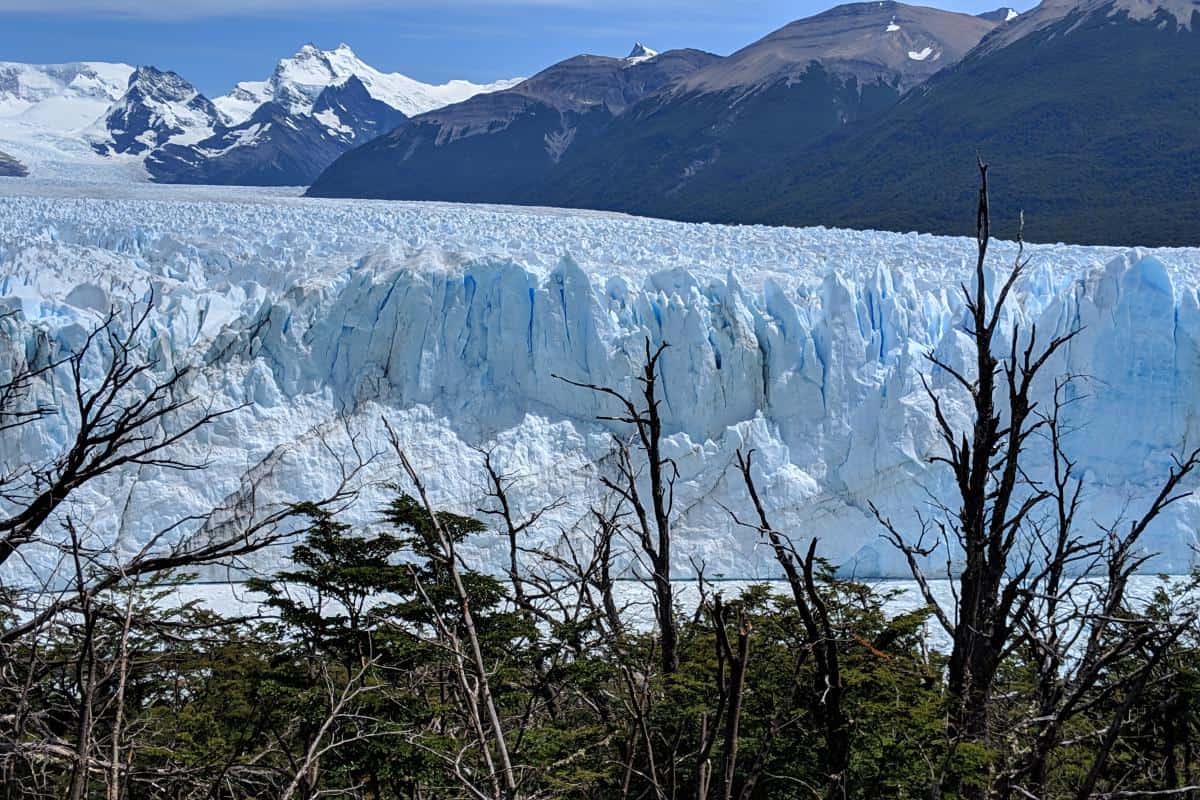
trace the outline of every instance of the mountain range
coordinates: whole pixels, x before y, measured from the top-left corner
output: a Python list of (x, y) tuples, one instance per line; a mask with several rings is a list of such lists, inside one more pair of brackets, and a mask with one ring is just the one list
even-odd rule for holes
[[(963, 234), (972, 232), (975, 155), (993, 162), (993, 186), (1005, 212), (997, 227), (1010, 237), (1017, 233), (1019, 206), (1027, 212), (1026, 236), (1032, 240), (1175, 246), (1200, 241), (1195, 221), (1200, 215), (1200, 110), (1200, 0), (1046, 0), (1025, 15), (1004, 7), (977, 17), (886, 1), (845, 5), (783, 27), (726, 58), (714, 59), (633, 103), (612, 110), (602, 127), (551, 140), (527, 118), (486, 117), (485, 101), (479, 98), (413, 118), (388, 135), (342, 155), (310, 188), (310, 195), (497, 202), (602, 209), (692, 221), (833, 226)], [(542, 160), (513, 181), (496, 161), (542, 147)], [(455, 130), (457, 135), (429, 136), (435, 130)], [(468, 117), (488, 124), (455, 125)]]
[[(393, 199), (536, 203), (612, 209), (664, 216), (680, 215), (692, 195), (706, 187), (732, 187), (757, 170), (777, 171), (790, 152), (877, 117), (945, 66), (955, 63), (1016, 12), (1005, 8), (981, 17), (888, 1), (849, 4), (791, 23), (725, 58), (690, 50), (659, 53), (638, 48), (625, 60), (583, 56), (556, 64), (516, 87), (414, 117), (389, 134), (346, 153), (309, 190), (314, 196), (359, 196)], [(660, 77), (637, 94), (606, 95), (609, 81), (635, 71)], [(564, 107), (562, 86), (573, 88), (574, 107)]]
[(211, 100), (179, 74), (156, 67), (87, 62), (59, 65), (0, 64), (0, 154), (0, 174), (26, 172), (36, 175), (109, 176), (115, 171), (129, 177), (172, 183), (307, 185), (342, 152), (392, 129), (409, 117), (489, 91), (510, 87), (517, 79), (482, 86), (461, 80), (432, 86), (399, 74), (380, 72), (358, 58), (346, 44), (325, 52), (310, 44), (280, 61), (267, 80), (241, 82), (228, 94)]
[(582, 54), (552, 66), (512, 88), (484, 95), (413, 118), (392, 132), (359, 148), (320, 178), (311, 190), (313, 194), (360, 195), (398, 199), (431, 199), (482, 202), (508, 202), (518, 198), (536, 198), (565, 155), (579, 148), (597, 145), (631, 106), (722, 60), (718, 56), (695, 50), (679, 50), (657, 53), (639, 44), (626, 59)]
[(1027, 239), (1108, 244), (1178, 245), (1200, 242), (1194, 223), (1200, 210), (1200, 0), (1046, 0), (1025, 14), (1006, 7), (977, 16), (879, 0), (845, 5), (786, 25), (726, 57), (690, 48), (658, 52), (639, 42), (626, 57), (582, 54), (550, 66), (529, 78), (478, 85), (457, 81), (436, 87), (370, 68), (345, 45), (326, 51), (309, 45), (279, 63), (267, 80), (240, 82), (229, 94), (209, 100), (178, 74), (152, 67), (89, 63), (43, 67), (0, 63), (0, 174), (51, 174), (105, 168), (157, 182), (309, 186), (309, 196), (506, 203), (601, 209), (691, 221), (835, 226), (960, 234), (971, 232), (975, 157), (990, 160), (1001, 233), (1016, 235), (1018, 206), (1025, 208)]
[[(895, 104), (905, 91), (924, 82), (945, 63), (955, 63), (997, 24), (969, 15), (887, 2), (840, 6), (822, 14), (790, 24), (747, 47), (684, 78), (619, 115), (605, 132), (561, 159), (549, 179), (524, 201), (612, 209), (677, 217), (676, 205), (708, 186), (719, 193), (761, 170), (774, 174), (786, 169), (787, 154), (878, 116)], [(343, 167), (340, 162), (313, 189), (319, 193)], [(381, 147), (381, 141), (363, 149)]]

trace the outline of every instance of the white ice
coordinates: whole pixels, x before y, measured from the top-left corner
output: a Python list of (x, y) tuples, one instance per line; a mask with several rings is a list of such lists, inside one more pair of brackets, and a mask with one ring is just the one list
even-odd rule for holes
[[(868, 511), (870, 501), (914, 531), (916, 510), (949, 488), (943, 471), (927, 462), (939, 450), (919, 378), (927, 351), (965, 369), (960, 282), (971, 265), (973, 241), (916, 234), (684, 224), (593, 212), (421, 203), (309, 200), (289, 191), (140, 185), (110, 187), (0, 179), (0, 301), (21, 314), (0, 324), (0, 351), (6, 359), (33, 358), (69, 346), (109, 307), (155, 298), (149, 345), (164, 363), (198, 366), (188, 390), (220, 407), (248, 406), (194, 437), (185, 454), (212, 463), (202, 477), (146, 468), (83, 492), (70, 509), (100, 534), (133, 548), (162, 526), (220, 503), (253, 474), (267, 497), (302, 500), (328, 491), (351, 444), (385, 453), (364, 476), (376, 482), (398, 477), (386, 453), (383, 417), (396, 428), (440, 503), (472, 513), (483, 499), (478, 447), (494, 447), (504, 468), (516, 475), (524, 508), (568, 497), (544, 533), (574, 526), (598, 497), (596, 475), (610, 451), (612, 426), (595, 421), (612, 406), (551, 376), (628, 388), (646, 337), (670, 343), (662, 365), (668, 452), (678, 465), (679, 571), (701, 558), (712, 575), (759, 578), (777, 573), (753, 532), (736, 527), (723, 507), (745, 508), (746, 498), (730, 469), (737, 448), (755, 448), (759, 484), (777, 525), (800, 539), (819, 536), (821, 552), (858, 575), (899, 576), (906, 570)], [(1008, 319), (1045, 337), (1081, 325), (1084, 330), (1052, 370), (1087, 375), (1072, 413), (1083, 426), (1068, 443), (1089, 483), (1087, 524), (1138, 512), (1180, 448), (1200, 441), (1200, 251), (1037, 245)], [(1185, 572), (1192, 563), (1200, 507), (1189, 499), (1153, 528), (1144, 542), (1155, 570)], [(74, 424), (66, 407), (57, 417), (0, 447), (0, 463), (43, 457), (59, 448)], [(500, 563), (500, 541), (477, 537), (469, 554), (481, 564)], [(371, 521), (382, 490), (370, 484), (349, 517)], [(1002, 275), (1016, 248), (1002, 241), (993, 247), (993, 266)], [(65, 403), (61, 382), (38, 388), (45, 402)]]

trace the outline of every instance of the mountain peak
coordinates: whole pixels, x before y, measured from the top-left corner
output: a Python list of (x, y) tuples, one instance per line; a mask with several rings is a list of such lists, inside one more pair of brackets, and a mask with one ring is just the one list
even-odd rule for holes
[(194, 94), (195, 91), (188, 82), (175, 72), (168, 70), (162, 70), (151, 65), (142, 65), (135, 68), (131, 74), (128, 83), (129, 88), (139, 87), (145, 90), (152, 90), (181, 96), (186, 93)]
[(881, 81), (902, 91), (927, 79), (945, 65), (956, 62), (997, 26), (997, 22), (961, 13), (883, 0), (844, 4), (784, 26), (679, 84), (679, 91), (753, 91), (781, 81), (790, 81), (805, 73), (815, 61), (828, 71), (855, 78), (860, 84)]
[(145, 65), (136, 68), (130, 76), (126, 93), (111, 106), (102, 121), (103, 131), (92, 146), (103, 155), (112, 152), (138, 155), (173, 141), (197, 141), (210, 135), (223, 121), (219, 110), (191, 84), (175, 72)]
[(1001, 7), (992, 11), (981, 13), (977, 15), (979, 18), (998, 23), (1010, 22), (1020, 16), (1020, 12), (1011, 7)]
[(648, 47), (641, 42), (636, 42), (626, 59), (632, 61), (641, 61), (653, 58), (660, 53)]
[(1013, 18), (985, 39), (978, 50), (980, 54), (990, 53), (1007, 46), (1029, 35), (1070, 19), (1064, 32), (1069, 33), (1078, 25), (1074, 20), (1090, 17), (1103, 17), (1113, 21), (1121, 19), (1137, 22), (1157, 20), (1160, 27), (1173, 25), (1176, 29), (1191, 29), (1193, 17), (1200, 12), (1200, 0), (1043, 0), (1038, 6)]

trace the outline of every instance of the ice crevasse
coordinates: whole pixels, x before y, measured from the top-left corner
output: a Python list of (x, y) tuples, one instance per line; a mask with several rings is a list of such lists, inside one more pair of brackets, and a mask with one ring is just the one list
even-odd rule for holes
[[(383, 418), (392, 423), (441, 504), (470, 513), (483, 502), (479, 448), (493, 448), (526, 509), (567, 497), (541, 532), (547, 538), (584, 522), (620, 426), (596, 420), (615, 411), (611, 400), (555, 377), (629, 390), (646, 341), (666, 344), (660, 382), (668, 452), (677, 466), (678, 571), (703, 561), (710, 575), (769, 578), (778, 572), (755, 532), (737, 525), (727, 511), (748, 505), (733, 464), (738, 448), (755, 450), (756, 478), (775, 525), (800, 540), (817, 535), (821, 553), (857, 576), (905, 576), (907, 569), (868, 509), (869, 502), (916, 533), (916, 512), (951, 490), (946, 469), (928, 462), (940, 449), (921, 375), (946, 396), (951, 420), (966, 426), (964, 399), (925, 357), (929, 353), (968, 374), (972, 365), (959, 283), (969, 268), (969, 241), (816, 230), (775, 233), (594, 216), (415, 207), (399, 211), (295, 204), (329, 222), (321, 233), (263, 225), (275, 206), (239, 207), (234, 221), (199, 202), (158, 204), (149, 227), (121, 203), (91, 207), (126, 223), (103, 225), (51, 198), (12, 204), (36, 223), (24, 233), (0, 228), (1, 300), (17, 313), (0, 322), (0, 350), (8, 361), (43, 358), (75, 343), (108, 306), (155, 300), (145, 340), (161, 365), (196, 364), (186, 389), (216, 406), (242, 406), (181, 445), (181, 454), (211, 464), (201, 482), (192, 474), (144, 467), (85, 490), (72, 504), (93, 529), (131, 549), (176, 518), (211, 508), (250, 475), (264, 474), (264, 491), (291, 500), (317, 496), (336, 480), (340, 459), (369, 450), (381, 454), (362, 475), (364, 494), (347, 515), (372, 524), (381, 481), (397, 477), (384, 445)], [(1142, 509), (1178, 452), (1200, 442), (1200, 326), (1195, 251), (1132, 251), (1041, 247), (1001, 326), (1005, 351), (1013, 328), (1044, 340), (1077, 327), (1081, 332), (1062, 350), (1037, 393), (1046, 400), (1054, 375), (1075, 374), (1068, 449), (1087, 483), (1087, 521), (1113, 521)], [(1186, 572), (1192, 564), (1200, 506), (1188, 499), (1155, 525), (1143, 542), (1156, 571)], [(59, 375), (36, 389), (62, 411), (0, 446), (4, 461), (45, 457), (66, 442), (74, 423)], [(502, 542), (485, 534), (471, 542), (470, 557), (485, 565), (503, 565)], [(878, 255), (914, 244), (922, 266)], [(1013, 247), (999, 245), (992, 284), (1002, 278)], [(404, 216), (385, 225), (369, 225), (371, 214)], [(655, 253), (655, 236), (673, 246)]]

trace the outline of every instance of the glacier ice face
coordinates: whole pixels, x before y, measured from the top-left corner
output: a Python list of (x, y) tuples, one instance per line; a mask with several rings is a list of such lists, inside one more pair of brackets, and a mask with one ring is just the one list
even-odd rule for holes
[[(184, 454), (213, 464), (203, 478), (147, 468), (89, 489), (72, 506), (94, 530), (131, 548), (174, 519), (215, 506), (251, 474), (278, 498), (305, 499), (330, 489), (342, 455), (383, 450), (385, 417), (427, 476), (436, 500), (467, 513), (481, 505), (484, 491), (478, 447), (493, 447), (503, 468), (517, 475), (522, 504), (532, 508), (566, 497), (543, 534), (572, 529), (599, 498), (595, 474), (611, 451), (611, 429), (595, 419), (614, 410), (602, 398), (553, 377), (628, 388), (646, 337), (671, 344), (662, 361), (667, 450), (679, 466), (679, 570), (702, 558), (712, 575), (773, 577), (772, 558), (723, 508), (745, 506), (744, 491), (729, 469), (738, 448), (754, 448), (761, 491), (777, 525), (799, 537), (819, 536), (823, 554), (859, 575), (904, 576), (906, 569), (867, 510), (870, 501), (899, 521), (948, 488), (944, 473), (927, 462), (938, 446), (920, 379), (928, 351), (964, 369), (968, 351), (957, 284), (969, 267), (974, 242), (940, 237), (833, 230), (691, 225), (597, 213), (513, 208), (301, 199), (278, 191), (143, 186), (84, 187), (0, 180), (0, 303), (22, 312), (0, 329), (0, 353), (10, 360), (71, 345), (108, 307), (156, 298), (149, 335), (164, 364), (196, 363), (189, 390), (221, 407), (245, 406), (191, 439)], [(1135, 512), (1178, 448), (1197, 442), (1200, 377), (1200, 250), (1130, 251), (1057, 245), (1029, 247), (1035, 262), (1005, 322), (1046, 336), (1083, 326), (1053, 369), (1083, 375), (1072, 411), (1083, 425), (1067, 443), (1089, 481), (1089, 520)], [(1188, 500), (1152, 529), (1146, 541), (1159, 571), (1188, 570), (1200, 507)], [(71, 430), (69, 412), (0, 445), (4, 463), (54, 452)], [(364, 494), (349, 515), (370, 523), (382, 480), (395, 478), (395, 464), (381, 457), (364, 474)], [(497, 537), (474, 539), (471, 556), (486, 564), (501, 564)], [(1016, 252), (1013, 244), (997, 243), (993, 263), (1001, 274)], [(61, 384), (38, 387), (50, 403), (60, 400)]]

